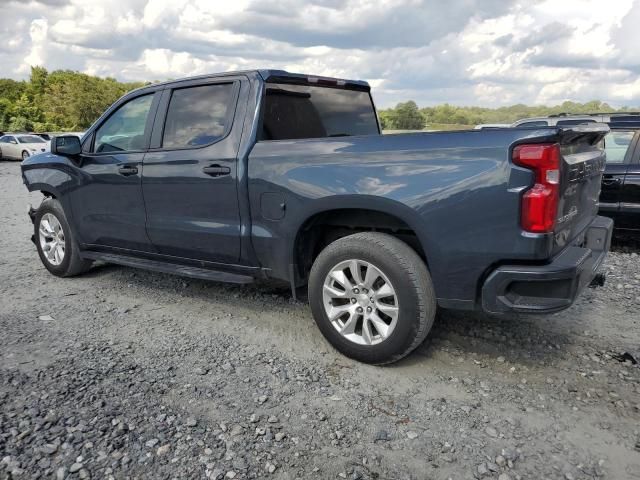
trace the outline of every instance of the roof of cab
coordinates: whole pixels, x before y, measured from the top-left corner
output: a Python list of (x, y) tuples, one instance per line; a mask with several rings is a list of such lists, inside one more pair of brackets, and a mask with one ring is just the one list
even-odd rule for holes
[(366, 90), (370, 89), (368, 82), (360, 80), (354, 80), (295, 73), (288, 72), (284, 70), (268, 69), (258, 69), (254, 70), (249, 70), (233, 71), (207, 74), (154, 83), (132, 90), (136, 91), (184, 82), (203, 79), (242, 75), (258, 75), (266, 82), (281, 81), (291, 83), (301, 83), (327, 85), (334, 85)]

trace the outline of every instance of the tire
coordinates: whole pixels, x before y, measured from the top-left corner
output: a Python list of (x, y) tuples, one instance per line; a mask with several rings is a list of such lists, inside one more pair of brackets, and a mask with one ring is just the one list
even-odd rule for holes
[[(436, 299), (430, 275), (424, 262), (414, 250), (405, 243), (391, 235), (373, 232), (363, 232), (338, 239), (329, 245), (318, 255), (311, 269), (308, 287), (308, 297), (313, 316), (322, 334), (338, 351), (351, 358), (366, 363), (378, 365), (392, 363), (406, 356), (422, 343), (432, 327), (436, 312)], [(390, 287), (394, 294), (385, 296)], [(349, 311), (338, 317), (339, 311)]]
[[(46, 198), (39, 207), (34, 218), (34, 237), (40, 259), (49, 272), (59, 277), (70, 277), (86, 272), (91, 266), (93, 262), (81, 258), (78, 246), (60, 203), (56, 199)], [(62, 244), (62, 253), (56, 256), (49, 247), (54, 243), (58, 246)], [(45, 248), (49, 253), (45, 252)]]
[(24, 161), (29, 158), (30, 155), (29, 154), (27, 151), (23, 151), (22, 154), (22, 161)]

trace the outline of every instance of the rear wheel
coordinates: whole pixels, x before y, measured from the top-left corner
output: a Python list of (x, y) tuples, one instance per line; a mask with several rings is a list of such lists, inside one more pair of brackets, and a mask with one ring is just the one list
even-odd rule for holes
[(57, 200), (48, 197), (43, 202), (36, 213), (34, 220), (35, 238), (38, 252), (43, 265), (53, 274), (60, 277), (67, 277), (77, 275), (87, 271), (93, 262), (80, 258), (78, 247), (61, 205)]
[(335, 348), (347, 356), (366, 363), (381, 364), (394, 362), (406, 356), (422, 342), (432, 327), (436, 310), (435, 294), (426, 265), (415, 251), (405, 243), (390, 235), (371, 232), (365, 232), (344, 237), (332, 243), (322, 251), (315, 261), (309, 277), (309, 301), (316, 322), (322, 333)]

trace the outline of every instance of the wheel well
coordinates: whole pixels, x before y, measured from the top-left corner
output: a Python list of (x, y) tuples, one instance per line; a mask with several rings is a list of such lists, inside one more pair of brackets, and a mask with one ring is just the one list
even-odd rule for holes
[(363, 209), (340, 209), (323, 212), (315, 215), (306, 221), (300, 229), (296, 238), (294, 254), (298, 277), (304, 282), (307, 278), (314, 261), (317, 256), (326, 246), (339, 238), (363, 231), (376, 231), (390, 234), (405, 242), (415, 250), (426, 263), (426, 258), (420, 242), (414, 230), (405, 222), (397, 217), (380, 211)]

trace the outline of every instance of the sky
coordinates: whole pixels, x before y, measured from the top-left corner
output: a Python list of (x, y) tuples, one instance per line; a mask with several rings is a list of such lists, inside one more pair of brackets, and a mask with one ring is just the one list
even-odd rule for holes
[(552, 105), (568, 100), (583, 102), (596, 99), (618, 106), (640, 106), (640, 0), (277, 0), (0, 0), (0, 77), (27, 79), (32, 65), (41, 65), (50, 70), (69, 69), (125, 81), (138, 80), (151, 81), (232, 70), (267, 68), (369, 81), (377, 106), (388, 107), (413, 98), (421, 107), (448, 102), (457, 105), (501, 106), (519, 103)]

